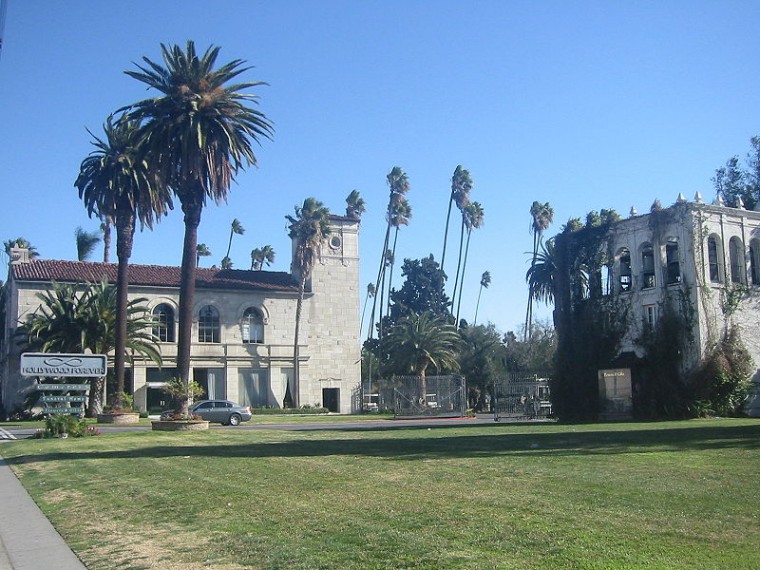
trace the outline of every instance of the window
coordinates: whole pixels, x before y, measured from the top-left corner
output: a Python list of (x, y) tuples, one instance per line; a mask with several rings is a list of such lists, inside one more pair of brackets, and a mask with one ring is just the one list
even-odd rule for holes
[(672, 239), (666, 245), (666, 264), (667, 284), (673, 284), (681, 282), (680, 265), (678, 255), (678, 243)]
[(269, 405), (269, 384), (268, 380), (267, 369), (253, 368), (243, 369), (238, 369), (238, 403), (243, 406), (258, 407), (263, 407)]
[(264, 341), (264, 323), (262, 315), (260, 311), (254, 308), (248, 308), (244, 313), (241, 323), (242, 335), (242, 342), (248, 344), (262, 344)]
[(655, 287), (656, 281), (655, 281), (654, 258), (654, 251), (651, 245), (645, 245), (642, 249), (641, 255), (642, 259), (642, 288), (646, 289)]
[(746, 283), (746, 265), (744, 253), (744, 246), (742, 241), (737, 237), (732, 237), (729, 242), (729, 251), (731, 275), (731, 281), (735, 283)]
[(200, 309), (199, 318), (198, 342), (203, 343), (220, 343), (220, 326), (219, 313), (215, 307), (208, 305)]
[(153, 317), (154, 323), (152, 329), (153, 334), (158, 338), (160, 342), (175, 342), (174, 331), (174, 310), (169, 304), (159, 304), (153, 311)]
[(708, 238), (708, 261), (710, 280), (713, 283), (721, 283), (723, 280), (723, 254), (720, 240), (717, 236), (713, 235)]
[(197, 382), (203, 389), (203, 397), (198, 399), (222, 399), (226, 397), (226, 385), (224, 372), (224, 368), (193, 368), (193, 380)]
[(760, 240), (755, 238), (750, 241), (749, 251), (750, 257), (750, 263), (751, 283), (754, 285), (760, 285)]
[(620, 290), (624, 292), (631, 290), (632, 284), (631, 260), (630, 251), (624, 248), (620, 251), (619, 258), (620, 273), (619, 271)]
[(603, 265), (600, 270), (601, 286), (601, 292), (602, 296), (606, 296), (611, 294), (612, 281), (611, 280), (612, 276), (612, 272), (610, 267), (606, 265)]
[(645, 323), (650, 329), (654, 328), (657, 322), (657, 305), (644, 305), (645, 315)]

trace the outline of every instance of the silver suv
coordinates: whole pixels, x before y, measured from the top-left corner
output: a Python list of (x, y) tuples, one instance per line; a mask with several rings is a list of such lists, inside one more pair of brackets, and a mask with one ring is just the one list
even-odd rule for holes
[(218, 422), (224, 425), (238, 426), (243, 421), (250, 421), (252, 414), (250, 407), (245, 406), (241, 406), (233, 402), (225, 400), (205, 400), (195, 403), (191, 409), (191, 413), (201, 416), (205, 420), (212, 422)]

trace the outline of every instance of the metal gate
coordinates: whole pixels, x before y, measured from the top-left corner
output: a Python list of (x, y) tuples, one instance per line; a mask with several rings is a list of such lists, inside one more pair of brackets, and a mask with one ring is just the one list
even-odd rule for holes
[(502, 419), (521, 420), (529, 420), (546, 419), (552, 415), (549, 386), (550, 378), (537, 374), (526, 374), (514, 373), (495, 385), (493, 408), (494, 420), (498, 422)]
[(396, 376), (380, 382), (380, 390), (377, 396), (379, 407), (386, 409), (392, 409), (395, 417), (461, 417), (465, 415), (466, 407), (466, 386), (464, 377), (458, 375), (426, 376), (423, 389), (423, 381), (418, 376)]

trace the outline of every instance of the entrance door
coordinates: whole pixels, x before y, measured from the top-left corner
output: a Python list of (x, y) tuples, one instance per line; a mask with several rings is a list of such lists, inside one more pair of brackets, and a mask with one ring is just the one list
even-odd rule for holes
[(323, 388), (322, 392), (322, 396), (323, 406), (331, 412), (339, 412), (340, 390), (339, 388)]

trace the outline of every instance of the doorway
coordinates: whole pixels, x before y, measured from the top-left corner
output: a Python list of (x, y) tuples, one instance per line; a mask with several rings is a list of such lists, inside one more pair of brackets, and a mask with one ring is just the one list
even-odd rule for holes
[(322, 392), (322, 396), (323, 406), (328, 409), (329, 412), (339, 412), (340, 390), (339, 388), (323, 388)]

